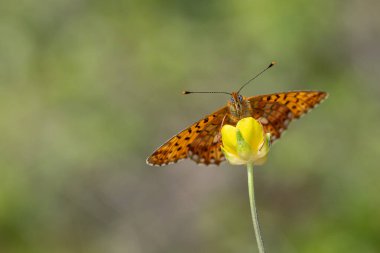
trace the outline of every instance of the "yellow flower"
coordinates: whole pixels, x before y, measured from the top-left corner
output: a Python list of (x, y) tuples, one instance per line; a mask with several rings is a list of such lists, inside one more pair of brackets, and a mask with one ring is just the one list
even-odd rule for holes
[(266, 135), (260, 122), (251, 117), (241, 119), (237, 124), (236, 127), (229, 125), (224, 125), (221, 131), (223, 144), (221, 148), (226, 158), (231, 164), (240, 165), (251, 163), (257, 165), (263, 164), (265, 161), (270, 148), (270, 135), (268, 132)]

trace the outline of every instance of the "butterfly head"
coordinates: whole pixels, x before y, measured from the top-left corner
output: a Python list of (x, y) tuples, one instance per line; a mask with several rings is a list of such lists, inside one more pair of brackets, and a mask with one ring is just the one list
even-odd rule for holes
[(230, 103), (234, 104), (238, 104), (243, 102), (243, 96), (239, 94), (236, 92), (232, 92), (231, 94)]
[(245, 106), (247, 102), (246, 98), (236, 92), (232, 92), (230, 100), (228, 102), (228, 107), (229, 107), (231, 112), (237, 116), (243, 115), (243, 113)]

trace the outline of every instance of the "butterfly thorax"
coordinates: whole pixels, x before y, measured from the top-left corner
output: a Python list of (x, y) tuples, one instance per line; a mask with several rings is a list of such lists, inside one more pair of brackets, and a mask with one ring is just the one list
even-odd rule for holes
[(233, 92), (231, 97), (227, 104), (230, 114), (230, 115), (232, 119), (237, 121), (245, 117), (249, 117), (250, 116), (251, 106), (249, 100), (245, 97), (242, 96), (235, 92)]

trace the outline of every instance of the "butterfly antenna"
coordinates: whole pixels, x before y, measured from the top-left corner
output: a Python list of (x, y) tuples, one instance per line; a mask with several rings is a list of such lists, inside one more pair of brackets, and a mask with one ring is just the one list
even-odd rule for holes
[(195, 92), (189, 91), (183, 91), (182, 94), (185, 95), (195, 93), (214, 93), (225, 94), (232, 95), (231, 93), (225, 92), (220, 92), (206, 91), (202, 91), (198, 92), (200, 91)]
[(237, 93), (239, 94), (242, 89), (252, 81), (258, 77), (262, 74), (267, 70), (276, 64), (276, 62), (274, 61), (272, 62), (271, 62), (269, 66), (263, 70), (255, 76), (249, 80), (244, 84), (242, 86), (238, 91)]

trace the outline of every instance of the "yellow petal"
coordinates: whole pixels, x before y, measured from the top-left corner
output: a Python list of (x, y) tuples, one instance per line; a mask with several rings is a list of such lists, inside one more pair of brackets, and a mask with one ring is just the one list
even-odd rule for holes
[(253, 163), (256, 165), (261, 165), (265, 163), (267, 159), (267, 155), (264, 156), (260, 158)]
[(260, 149), (260, 153), (264, 153), (265, 155), (269, 152), (271, 144), (270, 133), (266, 133), (265, 136), (265, 140), (263, 145)]
[(232, 153), (228, 152), (227, 152), (223, 146), (221, 146), (222, 151), (224, 154), (229, 163), (235, 165), (242, 165), (247, 163), (247, 161), (241, 159), (236, 155)]
[(221, 132), (222, 136), (222, 141), (225, 152), (237, 155), (237, 147), (236, 130), (237, 130), (234, 126), (228, 125), (224, 125), (222, 128)]
[(255, 165), (262, 165), (266, 160), (270, 149), (271, 143), (270, 139), (270, 135), (268, 132), (265, 136), (265, 139), (263, 145), (260, 149), (255, 159)]
[(256, 120), (251, 117), (246, 117), (248, 118), (244, 118), (238, 122), (236, 128), (238, 128), (240, 131), (245, 141), (251, 146), (252, 152), (257, 152), (263, 143), (264, 139), (263, 128), (261, 124)]

